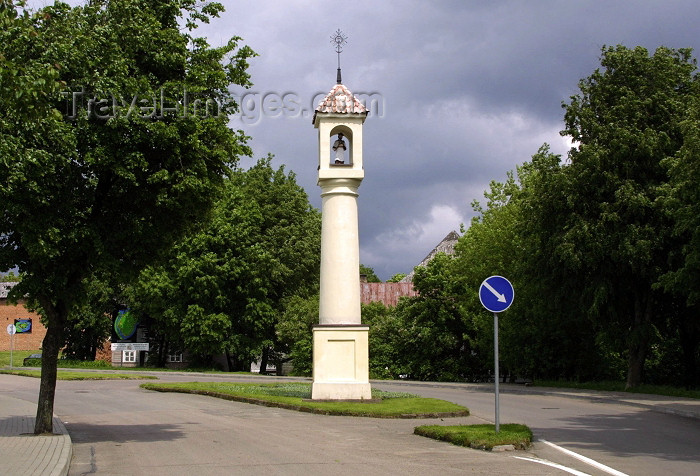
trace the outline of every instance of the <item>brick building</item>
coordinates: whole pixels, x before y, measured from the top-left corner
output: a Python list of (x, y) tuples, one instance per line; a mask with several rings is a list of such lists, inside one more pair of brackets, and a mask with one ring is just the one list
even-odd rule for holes
[(23, 350), (36, 351), (40, 349), (44, 338), (46, 334), (46, 329), (40, 321), (40, 316), (27, 310), (23, 301), (20, 300), (16, 305), (9, 302), (7, 298), (9, 292), (16, 283), (14, 282), (0, 282), (0, 325), (2, 325), (2, 338), (0, 338), (0, 351), (9, 351), (11, 342), (10, 337), (6, 330), (9, 324), (14, 324), (18, 320), (23, 320), (31, 322), (31, 332), (19, 332), (15, 334), (13, 349), (19, 351)]
[(404, 283), (382, 282), (377, 283), (361, 282), (361, 303), (366, 304), (373, 302), (380, 302), (388, 307), (395, 307), (398, 303), (399, 297), (410, 297), (417, 296), (418, 292), (414, 288), (412, 283), (408, 282)]

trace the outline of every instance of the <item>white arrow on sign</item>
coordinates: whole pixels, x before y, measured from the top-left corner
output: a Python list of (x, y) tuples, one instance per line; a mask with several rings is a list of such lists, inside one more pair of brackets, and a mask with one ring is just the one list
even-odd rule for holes
[(506, 303), (506, 299), (505, 295), (500, 293), (495, 289), (486, 281), (484, 281), (483, 285), (497, 298), (498, 302)]

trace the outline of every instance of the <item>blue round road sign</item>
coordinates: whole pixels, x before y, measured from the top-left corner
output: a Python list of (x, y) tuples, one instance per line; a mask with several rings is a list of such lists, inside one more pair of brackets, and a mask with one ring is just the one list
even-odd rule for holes
[(513, 301), (514, 297), (514, 290), (512, 284), (505, 278), (501, 276), (491, 276), (483, 281), (479, 290), (479, 297), (482, 305), (488, 310), (495, 313), (502, 312), (509, 308)]

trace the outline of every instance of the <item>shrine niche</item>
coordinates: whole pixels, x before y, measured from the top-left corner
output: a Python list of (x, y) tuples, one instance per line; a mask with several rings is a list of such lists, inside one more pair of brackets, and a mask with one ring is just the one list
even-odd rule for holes
[(330, 146), (329, 155), (329, 164), (332, 166), (352, 166), (353, 162), (353, 134), (352, 129), (344, 125), (340, 125), (333, 128), (330, 132), (329, 142)]

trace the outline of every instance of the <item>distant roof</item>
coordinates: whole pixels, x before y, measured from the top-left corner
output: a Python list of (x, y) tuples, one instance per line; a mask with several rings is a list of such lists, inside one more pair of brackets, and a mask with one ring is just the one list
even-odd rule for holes
[(316, 113), (330, 113), (353, 114), (367, 114), (368, 112), (366, 108), (350, 91), (344, 84), (336, 84), (321, 102), (320, 101), (315, 111), (312, 122), (315, 122)]
[(0, 282), (0, 298), (7, 298), (10, 291), (18, 282), (11, 282), (7, 281), (9, 282)]
[[(451, 231), (417, 266), (425, 266), (433, 259), (436, 254), (441, 252), (450, 255), (454, 254), (454, 249), (457, 242), (460, 237), (456, 231)], [(415, 271), (414, 269), (405, 277), (398, 282), (402, 283), (407, 282), (412, 282)]]

